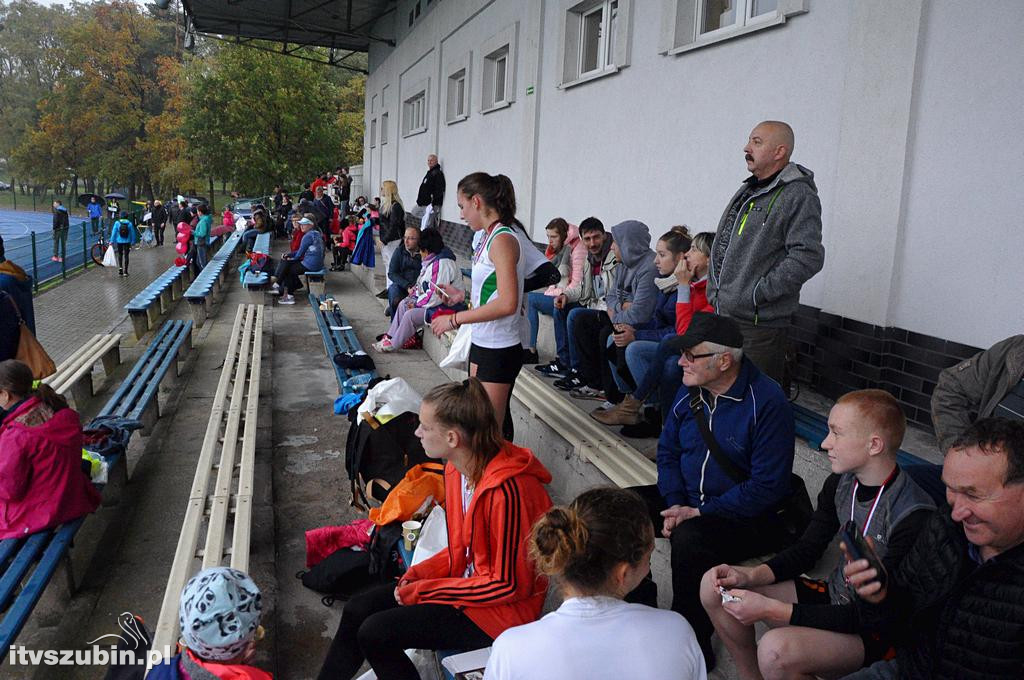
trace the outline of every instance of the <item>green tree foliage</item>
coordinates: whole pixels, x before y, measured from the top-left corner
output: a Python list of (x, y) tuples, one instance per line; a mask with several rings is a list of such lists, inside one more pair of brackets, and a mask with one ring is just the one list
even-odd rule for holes
[(339, 100), (339, 110), (337, 123), (341, 136), (341, 152), (342, 164), (347, 165), (360, 164), (362, 160), (364, 137), (364, 108), (366, 75), (356, 75), (346, 81), (340, 89)]
[(274, 184), (294, 185), (338, 164), (342, 138), (338, 122), (339, 89), (328, 76), (329, 67), (241, 46), (225, 44), (209, 59), (192, 61), (185, 79), (187, 96), (190, 103), (184, 113), (184, 129), (188, 143), (205, 174), (226, 179), (243, 193), (261, 193)]

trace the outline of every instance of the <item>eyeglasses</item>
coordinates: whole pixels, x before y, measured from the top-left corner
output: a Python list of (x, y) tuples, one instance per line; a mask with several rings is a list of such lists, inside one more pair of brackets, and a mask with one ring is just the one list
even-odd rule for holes
[(690, 350), (686, 350), (681, 354), (688, 362), (692, 363), (698, 359), (715, 356), (720, 353), (715, 352), (698, 354), (693, 354)]

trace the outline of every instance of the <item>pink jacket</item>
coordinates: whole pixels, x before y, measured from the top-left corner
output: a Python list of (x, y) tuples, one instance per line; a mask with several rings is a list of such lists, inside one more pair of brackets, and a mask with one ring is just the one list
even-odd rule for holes
[(77, 413), (68, 407), (55, 413), (36, 397), (31, 397), (6, 416), (0, 425), (0, 539), (18, 537), (56, 526), (94, 511), (101, 501), (101, 497), (82, 468), (82, 430)]
[[(584, 266), (587, 255), (587, 250), (579, 235), (579, 227), (574, 224), (569, 224), (567, 239), (564, 247), (571, 248), (570, 255), (570, 265), (567, 280), (564, 274), (562, 280), (557, 284), (549, 286), (545, 291), (545, 295), (553, 297), (560, 295), (567, 288), (577, 285), (582, 278)], [(550, 259), (555, 255), (549, 251), (544, 254)]]

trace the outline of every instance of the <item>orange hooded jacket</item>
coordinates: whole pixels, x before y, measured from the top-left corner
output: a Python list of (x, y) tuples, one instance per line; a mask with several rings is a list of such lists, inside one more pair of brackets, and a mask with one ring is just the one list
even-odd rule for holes
[[(544, 485), (551, 481), (551, 475), (529, 450), (506, 442), (499, 453), (488, 463), (472, 497), (467, 514), (462, 513), (461, 474), (450, 464), (446, 465), (445, 480), (448, 548), (406, 571), (398, 590), (403, 604), (448, 604), (464, 610), (467, 616), (488, 635), (495, 638), (506, 629), (534, 621), (539, 617), (547, 592), (547, 579), (539, 575), (527, 556), (527, 540), (533, 524), (552, 504)], [(474, 573), (466, 578), (467, 552), (474, 566)]]

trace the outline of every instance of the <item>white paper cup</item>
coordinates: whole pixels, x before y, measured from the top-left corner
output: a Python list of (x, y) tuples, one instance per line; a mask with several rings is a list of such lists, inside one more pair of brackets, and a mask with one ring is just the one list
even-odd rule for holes
[(412, 550), (419, 537), (422, 527), (422, 523), (418, 521), (410, 520), (402, 523), (402, 531), (404, 546), (407, 551)]

